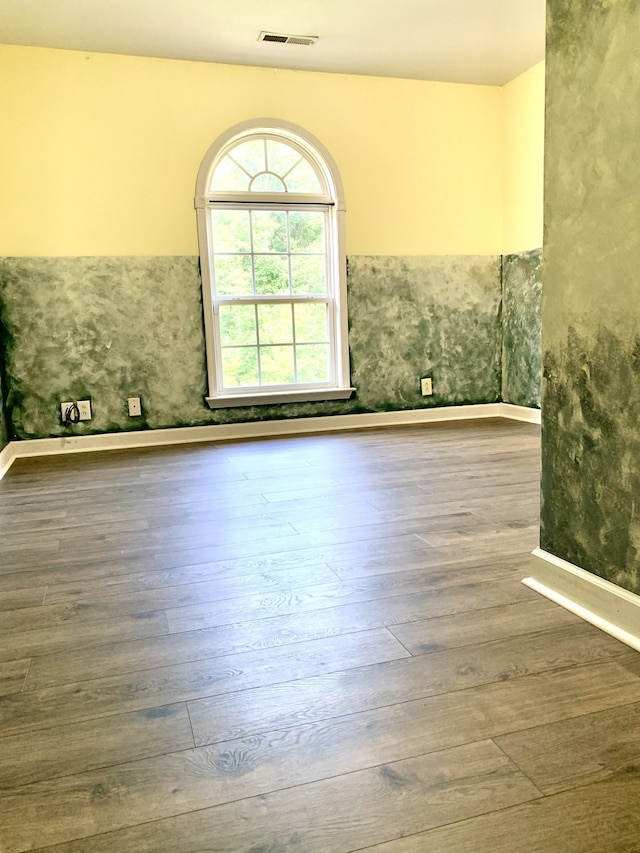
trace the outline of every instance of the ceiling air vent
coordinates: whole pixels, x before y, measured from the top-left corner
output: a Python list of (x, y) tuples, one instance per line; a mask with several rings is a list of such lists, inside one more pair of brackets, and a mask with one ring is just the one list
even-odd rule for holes
[(268, 42), (284, 44), (290, 44), (308, 46), (314, 45), (318, 38), (318, 36), (302, 36), (277, 33), (262, 31), (259, 36), (257, 41), (262, 42)]

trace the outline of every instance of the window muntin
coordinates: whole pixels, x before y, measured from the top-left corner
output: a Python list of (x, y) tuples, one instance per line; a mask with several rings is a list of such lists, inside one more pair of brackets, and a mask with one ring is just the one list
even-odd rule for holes
[(209, 189), (213, 192), (282, 192), (327, 195), (327, 187), (321, 173), (309, 160), (304, 152), (298, 148), (274, 138), (263, 137), (238, 142), (231, 146), (220, 160), (212, 174)]
[(226, 389), (261, 386), (285, 386), (293, 383), (312, 384), (327, 384), (330, 379), (330, 351), (328, 306), (321, 303), (262, 303), (222, 305), (219, 312), (222, 372)]
[(214, 205), (210, 210), (214, 317), (220, 353), (217, 369), (218, 387), (223, 391), (233, 393), (240, 388), (286, 387), (292, 385), (316, 386), (336, 384), (331, 358), (335, 350), (332, 317), (332, 283), (327, 255), (330, 212), (317, 206), (292, 209), (279, 207), (241, 209)]
[(243, 209), (215, 206), (210, 211), (210, 221), (215, 299), (225, 297), (289, 295), (323, 296), (329, 293), (327, 242), (331, 223), (327, 221), (327, 212), (322, 209), (253, 208)]
[(349, 387), (346, 306), (346, 264), (343, 233), (344, 211), (338, 175), (330, 155), (298, 128), (272, 120), (241, 125), (225, 134), (208, 150), (197, 178), (197, 203), (209, 379), (209, 405), (214, 407), (310, 399), (345, 399), (354, 391)]

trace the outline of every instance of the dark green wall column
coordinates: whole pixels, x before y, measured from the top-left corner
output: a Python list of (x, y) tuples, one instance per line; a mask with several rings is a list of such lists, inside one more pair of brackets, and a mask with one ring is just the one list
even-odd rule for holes
[(2, 295), (0, 291), (0, 451), (5, 447), (10, 438), (10, 432), (7, 414), (7, 385), (6, 366), (7, 334), (3, 320), (3, 314)]
[(545, 172), (545, 217), (543, 327), (542, 547), (551, 553), (630, 590), (640, 593), (640, 158), (637, 153), (640, 136), (640, 4), (634, 0), (548, 0)]

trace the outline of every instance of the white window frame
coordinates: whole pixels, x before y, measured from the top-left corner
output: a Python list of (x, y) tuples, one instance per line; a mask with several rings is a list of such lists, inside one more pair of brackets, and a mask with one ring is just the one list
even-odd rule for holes
[[(341, 180), (333, 158), (320, 142), (303, 129), (293, 124), (269, 118), (263, 118), (238, 124), (221, 135), (210, 147), (204, 157), (197, 176), (195, 205), (196, 209), (201, 270), (209, 394), (205, 398), (211, 409), (229, 407), (294, 402), (346, 399), (356, 390), (350, 386), (349, 367), (345, 237), (345, 206)], [(213, 243), (210, 211), (220, 209), (324, 210), (326, 219), (328, 297), (321, 299), (330, 303), (329, 316), (333, 319), (332, 340), (332, 382), (321, 385), (295, 385), (225, 389), (221, 387), (220, 350), (216, 312), (224, 300), (216, 299), (213, 278)], [(321, 175), (328, 192), (326, 196), (297, 193), (235, 192), (216, 192), (209, 189), (214, 170), (229, 149), (240, 141), (264, 137), (279, 140), (302, 150), (306, 158)], [(281, 300), (287, 303), (318, 301), (311, 297), (289, 295)], [(277, 297), (268, 296), (261, 300), (270, 303), (278, 302)], [(252, 304), (261, 302), (260, 296), (249, 299)]]

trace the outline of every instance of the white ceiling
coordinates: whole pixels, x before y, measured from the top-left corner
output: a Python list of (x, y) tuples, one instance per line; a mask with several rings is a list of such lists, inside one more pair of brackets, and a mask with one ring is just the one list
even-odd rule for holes
[[(545, 0), (0, 0), (0, 43), (239, 64), (468, 83), (503, 85), (544, 57)], [(261, 30), (320, 37), (313, 47), (257, 42)]]

